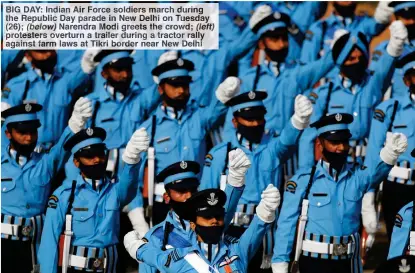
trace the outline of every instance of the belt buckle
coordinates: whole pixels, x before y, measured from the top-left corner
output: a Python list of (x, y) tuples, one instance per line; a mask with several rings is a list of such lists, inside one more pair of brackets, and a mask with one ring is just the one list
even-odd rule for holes
[(237, 221), (238, 223), (236, 224), (241, 225), (249, 225), (251, 220), (250, 216), (247, 214), (243, 213), (239, 213)]
[(104, 269), (104, 259), (102, 258), (89, 258), (88, 261), (88, 269)]
[(23, 227), (21, 232), (23, 236), (29, 236), (31, 234), (32, 228), (31, 226), (25, 226)]
[(347, 248), (348, 250), (347, 244), (342, 243), (340, 244), (333, 244), (333, 255), (336, 256), (342, 256), (347, 254)]

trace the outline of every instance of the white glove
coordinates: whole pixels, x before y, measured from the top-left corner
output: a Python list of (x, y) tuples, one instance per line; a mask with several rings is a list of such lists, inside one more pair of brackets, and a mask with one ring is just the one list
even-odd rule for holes
[(361, 211), (362, 217), (363, 226), (365, 227), (366, 231), (368, 234), (372, 234), (376, 233), (378, 224), (377, 221), (375, 206), (375, 192), (367, 192), (364, 196), (362, 202), (362, 207)]
[(149, 144), (150, 140), (145, 128), (141, 128), (137, 130), (136, 130), (129, 141), (124, 152), (122, 156), (123, 161), (128, 164), (137, 164), (140, 160), (140, 153), (147, 151)]
[(76, 102), (74, 106), (74, 109), (68, 123), (69, 128), (70, 128), (73, 133), (77, 133), (84, 128), (85, 125), (88, 118), (92, 117), (93, 113), (92, 105), (91, 101), (87, 98), (83, 97), (80, 97)]
[(394, 8), (388, 6), (391, 1), (379, 1), (378, 5), (375, 11), (374, 18), (377, 23), (382, 24), (387, 24), (390, 22), (390, 18), (394, 12)]
[(229, 152), (229, 172), (227, 181), (231, 186), (236, 187), (241, 187), (246, 184), (245, 183), (245, 176), (248, 169), (251, 165), (251, 163), (249, 159), (245, 153), (239, 148), (236, 149)]
[(137, 260), (137, 251), (142, 245), (146, 243), (145, 241), (141, 240), (141, 236), (140, 235), (137, 231), (134, 230), (129, 232), (124, 236), (124, 245), (127, 251), (133, 259)]
[(87, 74), (89, 74), (94, 71), (96, 67), (99, 63), (94, 61), (95, 56), (102, 50), (98, 49), (87, 49), (84, 53), (81, 62), (81, 67), (83, 71)]
[[(172, 50), (173, 51), (168, 51), (161, 54), (158, 60), (158, 65), (160, 65), (168, 61), (169, 61), (173, 60), (178, 59), (178, 51), (174, 51)], [(157, 76), (153, 76), (153, 79), (156, 84), (159, 84), (159, 79)]]
[(271, 14), (272, 14), (272, 8), (268, 5), (260, 5), (255, 11), (251, 17), (249, 21), (249, 26), (251, 29), (255, 27), (258, 23)]
[(227, 77), (218, 87), (216, 90), (216, 98), (224, 104), (233, 97), (237, 94), (239, 93), (240, 87), (240, 79), (236, 77)]
[(349, 33), (350, 32), (344, 29), (337, 29), (334, 34), (333, 37), (332, 41), (331, 42), (331, 48), (332, 50), (334, 46), (338, 39), (343, 36)]
[(144, 213), (144, 209), (140, 207), (138, 207), (128, 212), (128, 214), (127, 214), (129, 218), (134, 230), (139, 232), (139, 234), (144, 236), (148, 231), (149, 229), (149, 227), (146, 221), (145, 220)]
[(11, 105), (6, 102), (3, 102), (2, 100), (1, 105), (1, 111), (4, 111), (12, 107), (11, 106)]
[(404, 45), (405, 42), (408, 37), (408, 33), (406, 28), (402, 21), (395, 21), (389, 26), (391, 36), (389, 42), (387, 46), (387, 51), (390, 56), (394, 57), (398, 57), (402, 54)]
[(271, 184), (269, 184), (267, 188), (262, 192), (261, 196), (261, 200), (259, 204), (256, 209), (256, 213), (259, 218), (264, 222), (266, 223), (270, 223), (274, 221), (276, 216), (275, 215), (276, 210), (280, 204), (280, 198), (281, 200), (280, 194), (277, 188)]
[(406, 151), (408, 144), (407, 138), (404, 134), (400, 133), (391, 133), (393, 134), (388, 134), (388, 137), (387, 137), (385, 146), (381, 149), (380, 154), (380, 156), (381, 160), (390, 165), (395, 165), (396, 162), (399, 156)]
[(282, 262), (278, 263), (272, 263), (272, 272), (275, 273), (288, 273), (288, 267), (290, 265), (286, 262)]
[(298, 95), (295, 99), (295, 112), (291, 119), (292, 124), (296, 129), (301, 130), (305, 129), (309, 124), (310, 118), (313, 112), (313, 107), (311, 102), (306, 96), (302, 95)]

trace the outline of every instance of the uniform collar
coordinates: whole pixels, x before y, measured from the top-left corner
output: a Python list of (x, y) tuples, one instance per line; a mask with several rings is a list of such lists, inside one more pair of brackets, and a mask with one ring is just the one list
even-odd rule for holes
[(95, 180), (83, 177), (84, 181), (94, 190), (98, 192), (100, 192), (105, 183), (105, 179)]
[(17, 154), (17, 151), (11, 148), (9, 144), (9, 146), (8, 151), (11, 159), (15, 161), (20, 167), (23, 167), (30, 159), (30, 157), (28, 158), (22, 155), (19, 155), (18, 162), (16, 158)]
[[(173, 120), (177, 120), (177, 119), (170, 117), (172, 116), (167, 115), (165, 111), (162, 107), (164, 105), (160, 105), (157, 109), (156, 112), (157, 120), (157, 124), (159, 124), (165, 119)], [(184, 112), (180, 115), (180, 119), (182, 123), (190, 116), (192, 112), (192, 108), (191, 105), (188, 104), (183, 111)]]
[(174, 225), (174, 227), (184, 232), (186, 232), (190, 231), (190, 225), (189, 221), (185, 220), (181, 218), (172, 210), (170, 210), (168, 214), (168, 221)]
[(245, 153), (250, 154), (257, 154), (259, 153), (266, 148), (269, 141), (269, 135), (267, 134), (264, 135), (262, 139), (260, 144), (254, 144), (257, 145), (252, 151), (247, 147), (245, 145), (241, 144), (238, 137), (238, 133), (235, 132), (233, 135), (232, 140), (232, 146), (241, 148)]
[[(42, 75), (40, 70), (31, 66), (29, 70), (28, 68), (28, 79), (32, 82), (37, 79), (42, 79)], [(61, 78), (63, 74), (63, 68), (59, 67), (56, 67), (53, 75), (50, 76), (53, 77)], [(49, 77), (47, 77), (47, 80), (49, 80)]]
[(213, 262), (219, 253), (220, 248), (220, 244), (207, 244), (202, 242), (198, 242), (199, 249), (201, 250), (201, 253), (204, 257), (206, 259), (211, 263)]
[(77, 179), (77, 187), (81, 188), (83, 187), (87, 188), (96, 193), (99, 194), (103, 193), (110, 183), (109, 182), (107, 178), (105, 177), (102, 179), (100, 188), (99, 192), (93, 189), (91, 184), (85, 180), (81, 174), (78, 174)]
[[(415, 107), (415, 101), (410, 98), (411, 94), (408, 95), (400, 97), (399, 101), (401, 102), (401, 107), (404, 108), (411, 107)], [(409, 91), (408, 92), (409, 94)]]
[(326, 176), (327, 177), (331, 177), (334, 181), (339, 182), (342, 178), (348, 174), (350, 170), (347, 165), (347, 163), (344, 165), (342, 171), (339, 173), (338, 173), (332, 168), (330, 168), (330, 164), (322, 159), (320, 159), (317, 164), (316, 172), (317, 171), (318, 171), (316, 177)]
[(120, 102), (126, 97), (120, 92), (115, 92), (115, 91), (114, 87), (111, 86), (107, 83), (104, 84), (104, 90), (105, 88), (107, 95), (108, 93), (108, 98), (111, 98), (116, 101)]
[(190, 240), (192, 243), (192, 247), (189, 248), (189, 252), (193, 251), (197, 252), (201, 254), (200, 256), (209, 264), (212, 265), (216, 265), (222, 258), (225, 254), (226, 256), (229, 251), (229, 250), (225, 243), (223, 239), (221, 239), (218, 245), (218, 250), (212, 262), (207, 259), (203, 253), (205, 252), (201, 249), (202, 242), (201, 244), (197, 239), (197, 234), (193, 231), (190, 236)]

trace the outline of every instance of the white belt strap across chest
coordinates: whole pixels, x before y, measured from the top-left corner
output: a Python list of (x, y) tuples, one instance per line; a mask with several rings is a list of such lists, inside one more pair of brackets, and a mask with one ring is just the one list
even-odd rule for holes
[(415, 257), (415, 231), (411, 231), (410, 233), (409, 248), (409, 253), (410, 255), (414, 255)]
[(188, 254), (183, 258), (199, 273), (211, 273), (210, 269), (213, 269), (213, 272), (217, 272), (218, 273), (219, 271), (211, 266), (195, 252), (193, 252)]

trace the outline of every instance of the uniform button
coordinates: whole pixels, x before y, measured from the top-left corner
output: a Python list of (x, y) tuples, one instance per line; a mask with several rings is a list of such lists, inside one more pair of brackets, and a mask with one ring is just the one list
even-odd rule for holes
[(318, 201), (317, 206), (321, 206), (321, 203), (319, 202)]
[(4, 193), (6, 190), (6, 188), (1, 189), (3, 190)]
[(104, 231), (103, 233), (102, 231), (101, 235), (105, 235)]
[(164, 151), (167, 152), (168, 150), (168, 148), (165, 148)]
[(354, 116), (358, 116), (358, 113), (356, 112), (353, 113)]
[(184, 150), (187, 150), (187, 146), (184, 146)]
[(28, 203), (26, 206), (27, 209), (30, 209), (30, 205)]
[(103, 214), (98, 214), (99, 217), (103, 217)]
[(341, 206), (341, 203), (339, 201), (338, 206)]
[(178, 124), (181, 124), (181, 120), (180, 121), (179, 119)]
[(82, 220), (85, 218), (83, 217), (79, 218)]

